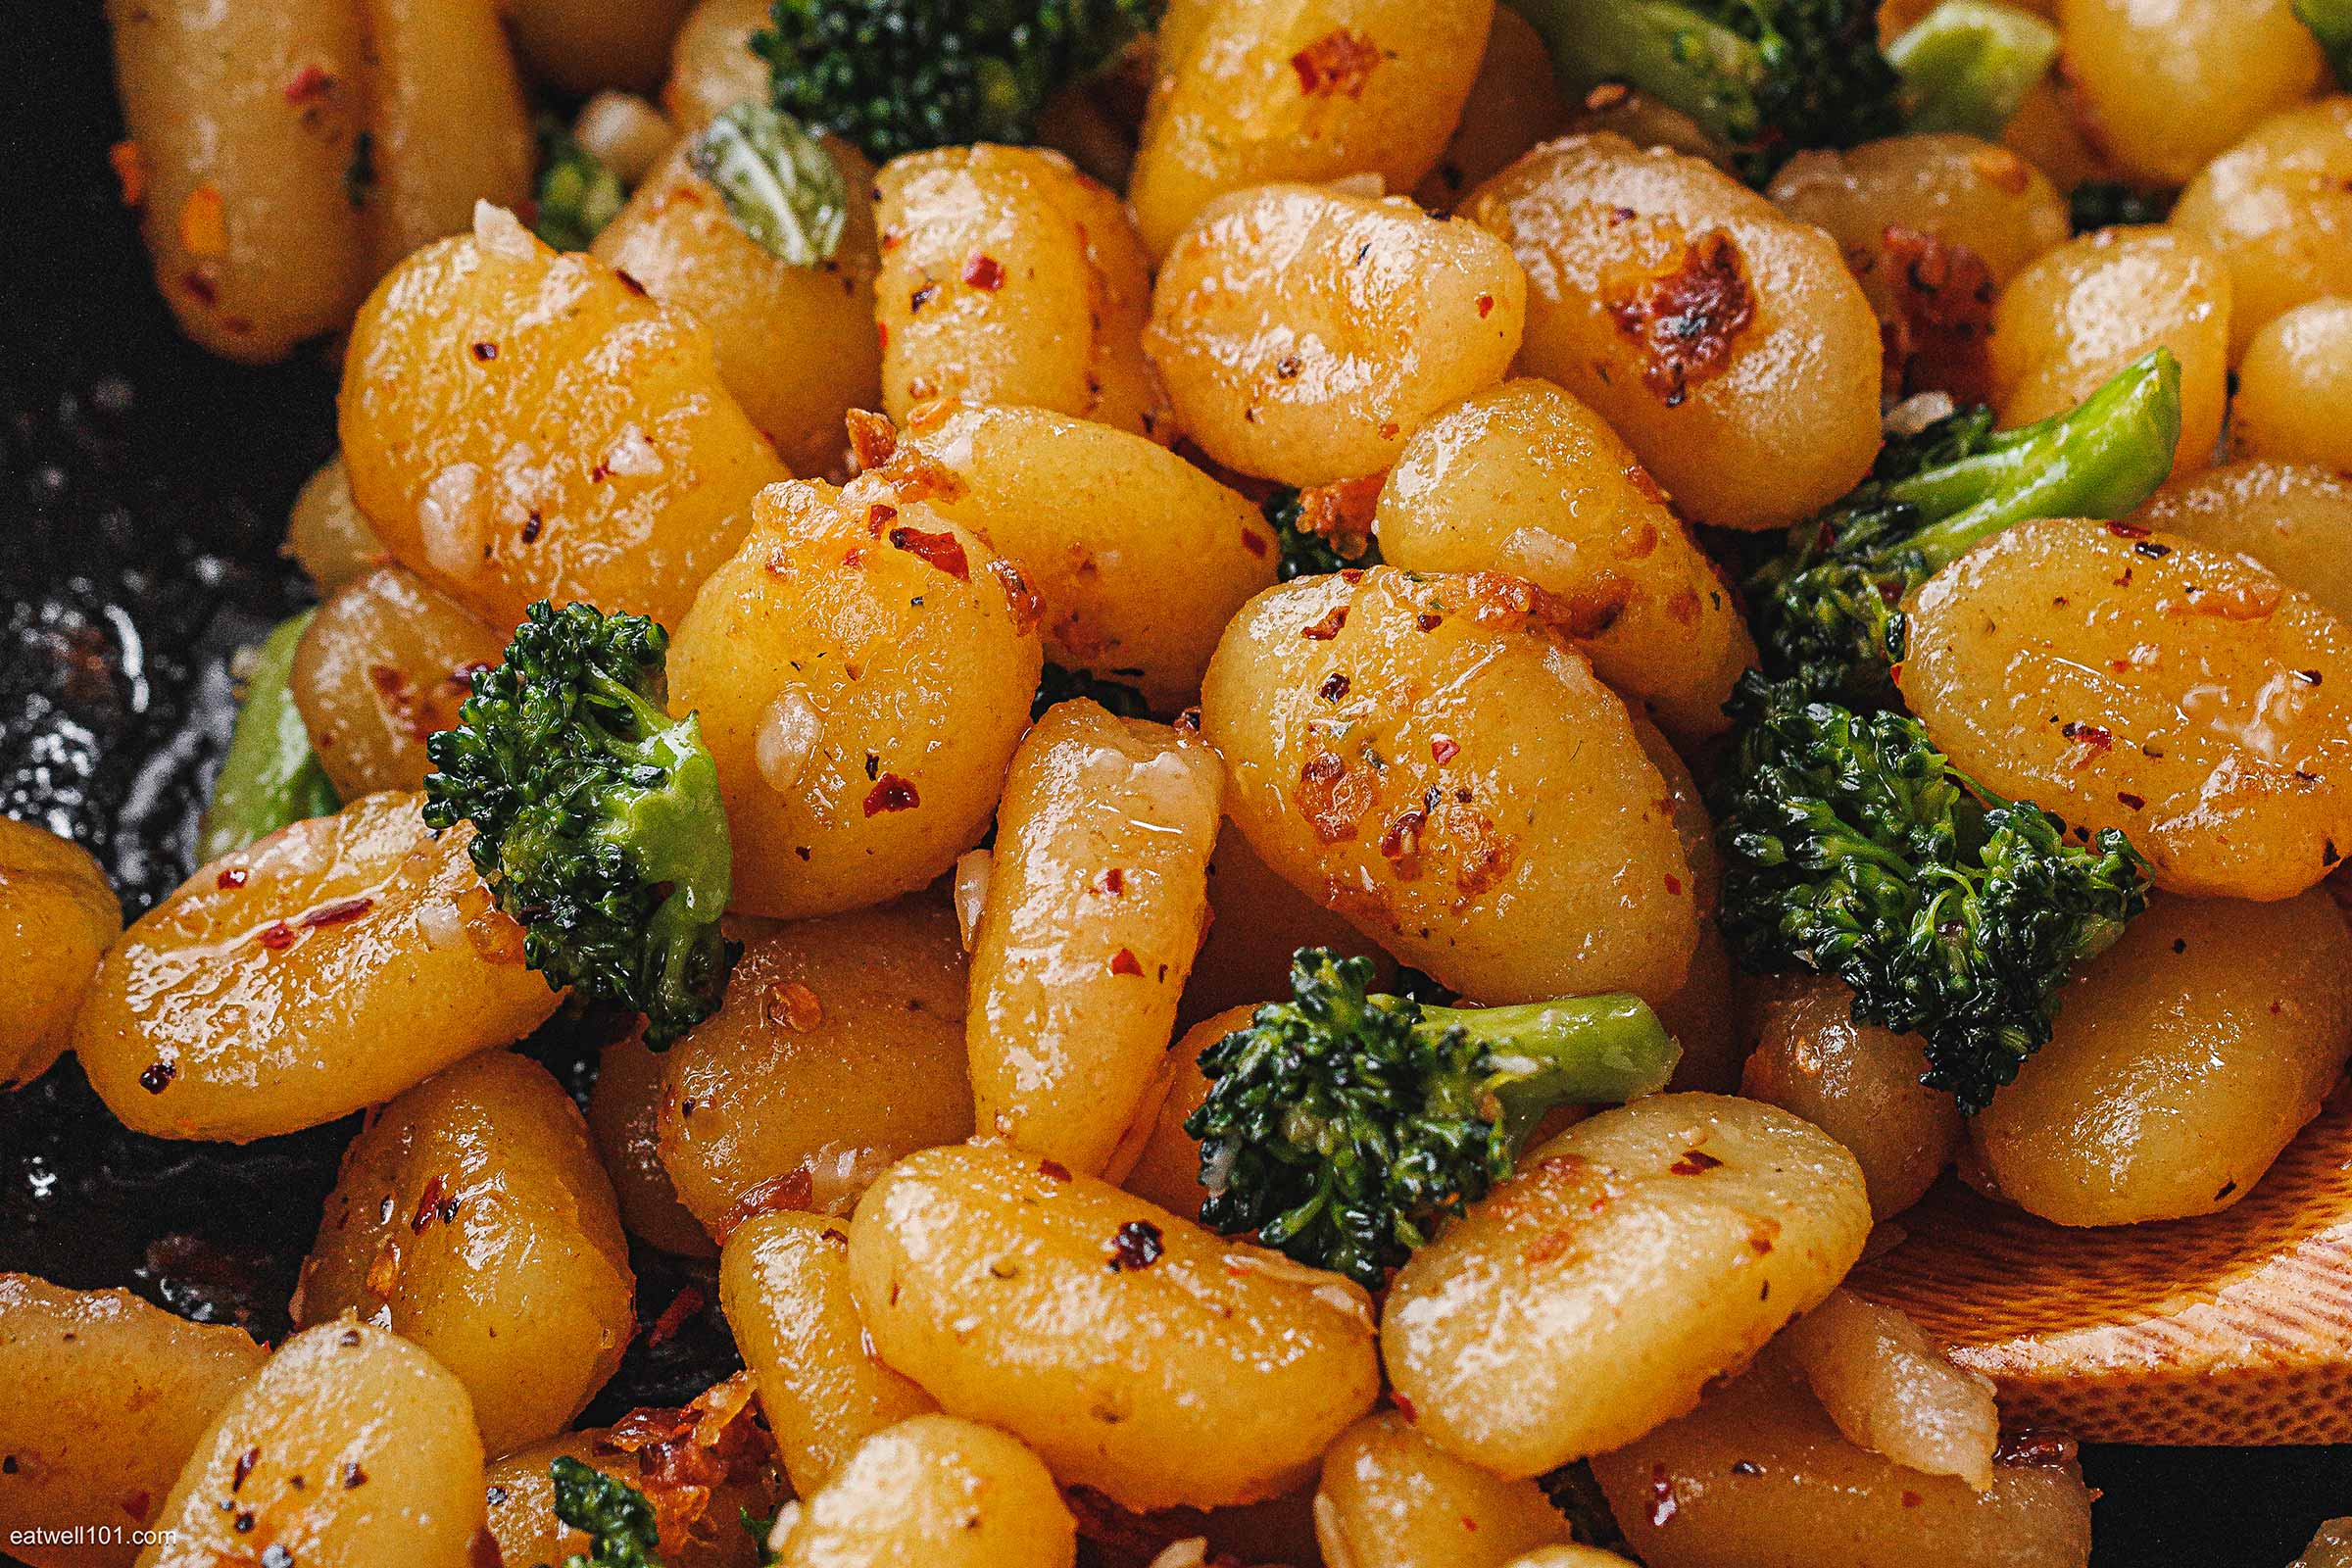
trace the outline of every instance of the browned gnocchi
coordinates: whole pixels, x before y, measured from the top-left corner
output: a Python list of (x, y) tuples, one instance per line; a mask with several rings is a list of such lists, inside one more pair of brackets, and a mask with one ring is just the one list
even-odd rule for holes
[(122, 911), (103, 870), (85, 850), (33, 824), (0, 817), (0, 962), (24, 990), (18, 1004), (0, 1017), (0, 1090), (38, 1078), (68, 1046), (77, 1011), (91, 990), (103, 956), (122, 931)]
[(474, 671), (497, 663), (506, 638), (412, 572), (387, 564), (359, 577), (330, 597), (305, 630), (290, 672), (289, 688), (323, 771), (345, 800), (384, 790), (417, 791), (432, 768), (424, 747), (432, 733), (455, 726)]

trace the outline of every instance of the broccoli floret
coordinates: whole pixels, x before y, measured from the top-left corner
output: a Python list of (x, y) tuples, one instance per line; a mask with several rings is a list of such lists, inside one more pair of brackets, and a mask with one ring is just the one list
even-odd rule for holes
[(2352, 0), (2294, 0), (2293, 13), (2316, 36), (2331, 64), (2339, 83), (2352, 90)]
[(2166, 196), (2117, 181), (2084, 181), (2069, 194), (2071, 231), (2078, 236), (2111, 226), (2156, 224), (2167, 220), (2171, 205)]
[(1853, 990), (1856, 1019), (1926, 1040), (1929, 1086), (1953, 1092), (1965, 1110), (1981, 1109), (2049, 1037), (2058, 989), (2076, 964), (2107, 948), (2146, 903), (2147, 864), (2118, 831), (2071, 844), (2061, 823), (2034, 805), (2005, 801), (1953, 768), (1915, 718), (1894, 711), (1864, 715), (1813, 698), (1800, 681), (1772, 681), (1751, 670), (1729, 703), (1737, 743), (1718, 789), (1718, 841), (1725, 855), (1720, 919), (1736, 956), (1748, 970), (1769, 973), (1805, 968), (1839, 977)]
[(792, 267), (816, 267), (836, 255), (848, 220), (847, 184), (840, 167), (816, 138), (767, 104), (747, 100), (722, 111), (688, 146), (689, 167), (718, 189), (730, 217), (758, 244)]
[(1986, 408), (1956, 413), (1885, 449), (1872, 477), (1829, 512), (1791, 531), (1790, 548), (1752, 577), (1748, 586), (1767, 672), (1796, 680), (1812, 693), (1872, 706), (1888, 698), (1887, 664), (1902, 659), (1903, 617), (1897, 607), (1904, 594), (1980, 542), (2024, 519), (2050, 516), (2119, 517), (2137, 506), (2169, 474), (2180, 436), (2180, 366), (2161, 347), (2125, 368), (2076, 409), (2023, 428), (1996, 432)]
[(1428, 1007), (1404, 998), (1367, 994), (1371, 961), (1309, 948), (1294, 955), (1291, 1001), (1261, 1005), (1249, 1025), (1212, 1044), (1199, 1058), (1211, 1089), (1184, 1128), (1201, 1144), (1202, 1223), (1225, 1234), (1257, 1231), (1260, 1241), (1304, 1263), (1338, 1271), (1373, 1289), (1426, 1240), (1439, 1218), (1460, 1210), (1509, 1174), (1524, 1140), (1545, 1110), (1567, 1102), (1624, 1102), (1663, 1087), (1680, 1050), (1644, 1003), (1622, 995), (1487, 1008)]
[(1300, 491), (1284, 486), (1271, 493), (1261, 505), (1261, 514), (1275, 533), (1279, 556), (1278, 578), (1282, 581), (1383, 564), (1376, 540), (1367, 535), (1361, 537), (1325, 532), (1306, 524)]
[(813, 129), (837, 132), (879, 162), (923, 148), (976, 142), (1028, 143), (1047, 100), (1056, 88), (1100, 67), (1155, 21), (1158, 0), (774, 0), (770, 27), (753, 36), (753, 48), (771, 64), (773, 104)]
[(1878, 47), (1876, 0), (1509, 0), (1544, 37), (1563, 85), (1577, 94), (1605, 82), (1624, 82), (1690, 116), (1733, 152), (1742, 177), (1761, 184), (1788, 156), (1808, 147), (1850, 147), (1902, 129), (1901, 79)]
[(662, 1048), (715, 1008), (736, 953), (717, 928), (730, 893), (730, 840), (715, 768), (694, 716), (673, 720), (664, 710), (665, 632), (650, 619), (573, 604), (557, 611), (543, 601), (532, 605), (499, 664), (476, 673), (458, 727), (430, 738), (425, 820), (439, 830), (468, 819), (476, 826), (470, 856), (505, 909), (524, 926), (526, 960), (558, 983), (646, 1013), (648, 1044)]
[(1047, 710), (1060, 702), (1081, 698), (1090, 699), (1119, 717), (1148, 718), (1152, 716), (1148, 702), (1136, 686), (1083, 669), (1068, 669), (1050, 661), (1043, 665), (1040, 683), (1032, 705), (1032, 719), (1042, 717)]
[(589, 1552), (570, 1554), (558, 1568), (663, 1568), (659, 1555), (659, 1525), (654, 1507), (638, 1489), (566, 1454), (554, 1459), (550, 1467), (556, 1515), (563, 1524), (590, 1536)]
[(534, 188), (532, 228), (539, 238), (559, 252), (586, 251), (604, 227), (619, 213), (628, 196), (627, 186), (611, 168), (581, 145), (561, 122), (550, 118), (541, 120), (537, 129), (540, 169)]
[(1958, 132), (1998, 140), (2029, 90), (2043, 78), (2059, 51), (2059, 33), (2049, 23), (2014, 5), (1988, 0), (1945, 0), (1887, 46), (1886, 59), (1902, 78), (1906, 129), (1911, 132)]

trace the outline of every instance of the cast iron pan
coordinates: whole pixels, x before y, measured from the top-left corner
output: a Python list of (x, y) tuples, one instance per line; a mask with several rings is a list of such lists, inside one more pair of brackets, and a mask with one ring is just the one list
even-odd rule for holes
[[(333, 374), (315, 357), (258, 371), (214, 360), (181, 340), (152, 287), (131, 218), (120, 207), (105, 151), (120, 134), (103, 20), (96, 0), (14, 0), (14, 60), (0, 111), (0, 811), (63, 831), (99, 854), (133, 918), (186, 875), (193, 826), (232, 712), (225, 656), (308, 599), (304, 580), (277, 549), (294, 490), (333, 451)], [(285, 1303), (353, 1122), (238, 1148), (155, 1141), (124, 1132), (102, 1110), (70, 1058), (34, 1085), (0, 1099), (0, 1270), (25, 1270), (73, 1287), (125, 1286), (190, 1318), (241, 1322), (266, 1339), (286, 1331)], [(2172, 1450), (2105, 1446), (2083, 1454), (2097, 1504), (2098, 1568), (2283, 1568), (2325, 1517), (2352, 1512), (2352, 1447)], [(737, 1365), (716, 1314), (705, 1308), (657, 1348), (640, 1341), (588, 1418), (602, 1421), (636, 1403), (679, 1403)], [(640, 1323), (654, 1323), (684, 1290), (713, 1300), (709, 1269), (640, 1251)], [(528, 1045), (568, 1083), (582, 1086), (605, 1028), (584, 1017), (561, 1021)]]

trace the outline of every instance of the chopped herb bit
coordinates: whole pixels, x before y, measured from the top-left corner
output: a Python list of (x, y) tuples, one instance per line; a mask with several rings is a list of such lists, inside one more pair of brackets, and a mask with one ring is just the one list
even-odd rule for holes
[(556, 1457), (549, 1468), (555, 1491), (555, 1512), (562, 1523), (590, 1536), (590, 1551), (569, 1555), (558, 1568), (663, 1568), (658, 1555), (659, 1530), (656, 1512), (639, 1490), (569, 1455)]

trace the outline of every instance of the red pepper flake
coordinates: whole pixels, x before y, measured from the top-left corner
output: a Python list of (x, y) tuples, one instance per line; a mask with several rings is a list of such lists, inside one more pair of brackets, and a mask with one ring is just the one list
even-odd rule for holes
[(1392, 1390), (1389, 1396), (1390, 1401), (1409, 1423), (1417, 1421), (1417, 1411), (1411, 1399), (1398, 1391)]
[(212, 274), (203, 268), (191, 268), (182, 272), (179, 281), (189, 294), (201, 303), (209, 307), (218, 303), (218, 286)]
[(2149, 559), (2162, 559), (2172, 554), (2172, 547), (2149, 540), (2143, 540), (2133, 546), (2136, 554)]
[(2128, 792), (2118, 792), (2117, 800), (2131, 809), (2136, 811), (2144, 809), (2146, 805), (2145, 799), (2135, 794)]
[(341, 1482), (344, 1490), (355, 1490), (368, 1480), (367, 1473), (358, 1461), (346, 1461), (341, 1470)]
[(118, 179), (121, 203), (126, 207), (138, 207), (144, 202), (148, 184), (148, 171), (143, 151), (136, 141), (125, 139), (113, 144), (109, 152), (109, 159)]
[(880, 538), (887, 526), (898, 518), (898, 508), (884, 503), (875, 503), (868, 507), (866, 526), (870, 537)]
[(1360, 98), (1372, 74), (1386, 56), (1368, 36), (1353, 28), (1340, 27), (1328, 32), (1292, 56), (1290, 63), (1298, 78), (1301, 92), (1309, 96), (1343, 96), (1352, 99)]
[(1432, 631), (1443, 624), (1443, 616), (1437, 612), (1424, 612), (1417, 614), (1415, 618), (1416, 630), (1425, 633)]
[(476, 361), (486, 363), (497, 360), (499, 351), (496, 342), (485, 340), (472, 342), (469, 350)]
[(447, 1183), (443, 1175), (436, 1173), (427, 1179), (413, 1209), (409, 1224), (413, 1234), (421, 1234), (443, 1206), (448, 1195)]
[(2108, 531), (2115, 536), (2129, 540), (2146, 539), (2152, 530), (2145, 525), (2124, 519), (2107, 520), (2105, 525)]
[(2077, 1446), (2073, 1441), (2060, 1436), (2022, 1431), (2000, 1435), (1992, 1459), (1996, 1465), (2041, 1468), (2057, 1468), (2072, 1462), (2077, 1455)]
[(931, 532), (905, 525), (889, 530), (888, 542), (895, 548), (912, 555), (960, 581), (969, 581), (969, 567), (965, 550), (954, 534), (944, 531)]
[(717, 1228), (714, 1239), (722, 1245), (744, 1222), (769, 1212), (808, 1209), (812, 1201), (813, 1188), (812, 1173), (804, 1165), (757, 1184), (735, 1201)]
[(226, 254), (227, 241), (224, 199), (217, 187), (209, 181), (195, 188), (184, 201), (179, 217), (179, 236), (182, 247), (191, 255), (209, 260)]
[(217, 875), (216, 882), (217, 888), (225, 891), (243, 888), (249, 880), (249, 869), (243, 866), (231, 866), (223, 869)]
[(965, 262), (960, 274), (963, 282), (976, 289), (992, 293), (1001, 287), (1004, 279), (1004, 268), (995, 259), (983, 253), (975, 252)]
[(999, 582), (1005, 599), (1016, 633), (1025, 633), (1043, 618), (1044, 599), (1011, 562), (1000, 558), (989, 562), (989, 569)]
[(863, 814), (869, 818), (878, 814), (915, 808), (919, 803), (918, 792), (913, 784), (894, 773), (884, 773), (863, 801)]
[(1907, 1509), (1917, 1508), (1922, 1505), (1923, 1501), (1921, 1494), (1911, 1490), (1905, 1489), (1901, 1494), (1901, 1505)]
[(362, 896), (333, 903), (306, 912), (300, 919), (300, 924), (306, 929), (317, 929), (348, 922), (359, 918), (371, 908), (374, 901), (371, 897)]
[(1323, 701), (1337, 702), (1346, 696), (1350, 688), (1350, 679), (1346, 673), (1334, 671), (1323, 683), (1319, 690), (1319, 694)]
[(1112, 867), (1105, 872), (1102, 880), (1102, 888), (1109, 896), (1119, 896), (1123, 894), (1126, 884), (1124, 868)]
[(937, 295), (937, 286), (927, 282), (911, 292), (909, 299), (909, 313), (917, 313)]
[(261, 946), (270, 951), (280, 951), (290, 946), (295, 938), (295, 931), (282, 920), (276, 920), (264, 927), (256, 937)]
[(1653, 1528), (1663, 1528), (1676, 1516), (1680, 1506), (1665, 1463), (1653, 1463), (1650, 1490), (1649, 1521)]
[(703, 1310), (707, 1302), (703, 1291), (692, 1285), (687, 1285), (677, 1293), (646, 1334), (645, 1343), (649, 1349), (657, 1348), (676, 1336), (688, 1321)]
[(1162, 1232), (1150, 1221), (1137, 1219), (1122, 1224), (1113, 1236), (1107, 1265), (1114, 1272), (1134, 1271), (1148, 1267), (1161, 1256), (1163, 1251)]
[(1109, 960), (1109, 971), (1115, 975), (1140, 976), (1144, 973), (1140, 962), (1129, 948), (1123, 947)]
[(1696, 1149), (1687, 1150), (1684, 1156), (1669, 1167), (1671, 1173), (1679, 1175), (1697, 1175), (1721, 1166), (1724, 1162), (1719, 1158)]
[(2069, 721), (2061, 725), (2060, 733), (2065, 738), (2077, 741), (2094, 751), (2103, 752), (2110, 749), (2113, 743), (2111, 732), (2102, 726), (2077, 721)]
[(1344, 605), (1334, 607), (1315, 623), (1302, 629), (1300, 636), (1311, 640), (1326, 641), (1335, 638), (1344, 626), (1348, 615), (1348, 607)]
[(1255, 557), (1262, 559), (1267, 557), (1270, 547), (1266, 539), (1254, 531), (1245, 527), (1242, 531), (1242, 537), (1245, 547)]
[(1431, 746), (1431, 755), (1434, 762), (1442, 766), (1453, 760), (1459, 753), (1460, 749), (1457, 743), (1450, 738), (1441, 736), (1434, 740)]
[(332, 91), (336, 83), (336, 77), (319, 65), (314, 63), (305, 66), (290, 79), (283, 90), (284, 99), (288, 104), (303, 105), (315, 102)]
[(1477, 314), (1481, 319), (1486, 318), (1492, 312), (1494, 302), (1493, 296), (1488, 293), (1481, 293), (1478, 297), (1476, 302)]
[[(129, 1518), (143, 1522), (148, 1518), (155, 1500), (152, 1493), (144, 1488), (124, 1495), (119, 1504)], [(13, 1457), (9, 1462), (9, 1473), (15, 1473)]]
[(143, 1089), (152, 1095), (160, 1094), (176, 1078), (176, 1065), (171, 1062), (159, 1061), (149, 1065), (140, 1073), (138, 1081)]
[(258, 1446), (249, 1447), (239, 1455), (233, 1467), (231, 1493), (239, 1492), (260, 1459), (261, 1451)]
[(1683, 892), (1683, 884), (1680, 878), (1669, 873), (1664, 875), (1664, 884), (1670, 896), (1680, 897)]
[(1068, 1183), (1072, 1178), (1072, 1174), (1067, 1167), (1058, 1161), (1049, 1158), (1041, 1159), (1039, 1173), (1058, 1183)]

